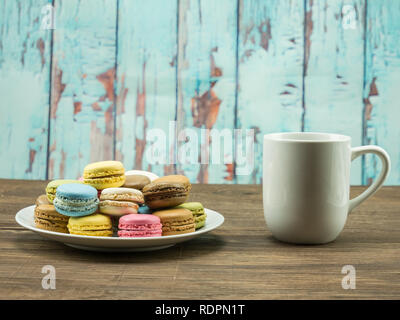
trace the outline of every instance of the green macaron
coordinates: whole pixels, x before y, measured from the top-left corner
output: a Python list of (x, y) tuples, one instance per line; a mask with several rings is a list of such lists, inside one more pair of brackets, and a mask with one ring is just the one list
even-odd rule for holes
[(182, 208), (187, 209), (191, 211), (195, 219), (195, 228), (196, 230), (204, 226), (206, 221), (206, 213), (205, 213), (203, 205), (199, 202), (187, 202), (180, 205), (176, 206), (176, 208)]

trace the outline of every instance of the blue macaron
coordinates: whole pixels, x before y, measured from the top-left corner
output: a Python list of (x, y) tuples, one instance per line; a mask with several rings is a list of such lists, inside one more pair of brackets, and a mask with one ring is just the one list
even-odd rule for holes
[(73, 217), (86, 216), (92, 214), (97, 211), (99, 200), (97, 196), (98, 195), (97, 190), (93, 187), (88, 185), (71, 183), (72, 184), (65, 184), (58, 187), (56, 192), (56, 196), (54, 200), (54, 205), (57, 212), (64, 215)]

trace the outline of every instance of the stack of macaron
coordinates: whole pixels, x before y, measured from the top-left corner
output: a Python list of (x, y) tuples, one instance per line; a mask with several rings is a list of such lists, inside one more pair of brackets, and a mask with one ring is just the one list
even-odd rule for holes
[(84, 169), (82, 178), (78, 180), (56, 180), (49, 182), (46, 188), (46, 195), (39, 196), (36, 201), (35, 216), (35, 223), (37, 227), (51, 231), (90, 236), (147, 237), (165, 236), (193, 232), (205, 225), (206, 215), (200, 202), (186, 202), (191, 190), (191, 185), (189, 179), (182, 175), (170, 175), (159, 178), (155, 173), (139, 170), (125, 171), (123, 164), (118, 161), (102, 161), (89, 164)]

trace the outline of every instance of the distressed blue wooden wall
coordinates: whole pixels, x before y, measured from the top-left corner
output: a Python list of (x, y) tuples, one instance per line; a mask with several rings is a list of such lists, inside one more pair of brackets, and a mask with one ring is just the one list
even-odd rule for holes
[[(78, 178), (87, 162), (108, 159), (123, 160), (125, 167), (150, 170), (162, 175), (176, 172), (186, 174), (192, 182), (211, 183), (260, 183), (262, 175), (262, 136), (267, 133), (281, 131), (319, 131), (343, 133), (352, 137), (353, 145), (376, 144), (386, 148), (392, 159), (393, 167), (386, 184), (400, 185), (400, 105), (397, 93), (400, 87), (400, 1), (394, 0), (84, 0), (0, 0), (0, 177), (21, 179)], [(234, 164), (213, 164), (173, 163), (180, 145), (184, 143), (178, 135), (182, 128), (195, 135), (203, 129), (254, 129), (255, 167), (251, 175), (236, 175)], [(380, 166), (375, 156), (367, 156), (352, 165), (351, 184), (369, 184), (379, 172)], [(166, 163), (152, 164), (147, 157), (157, 143), (149, 133), (157, 127), (168, 135), (165, 145)], [(44, 17), (43, 7), (50, 3), (54, 8), (56, 24), (54, 31), (41, 28)], [(199, 153), (211, 158), (207, 144), (218, 143), (207, 138), (196, 141)], [(225, 159), (233, 158), (233, 149), (226, 149), (221, 156)], [(170, 128), (170, 121), (177, 120), (177, 129)]]

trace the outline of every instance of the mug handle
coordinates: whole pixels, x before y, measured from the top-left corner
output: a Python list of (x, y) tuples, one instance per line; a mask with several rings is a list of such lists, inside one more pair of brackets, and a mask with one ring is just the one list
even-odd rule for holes
[(352, 161), (361, 155), (368, 153), (376, 154), (380, 159), (382, 163), (382, 168), (380, 173), (377, 179), (362, 193), (349, 201), (349, 213), (356, 207), (360, 204), (365, 200), (371, 196), (381, 187), (387, 176), (390, 170), (390, 158), (388, 154), (385, 150), (380, 147), (373, 145), (369, 145), (365, 146), (356, 147), (351, 149), (351, 159)]

